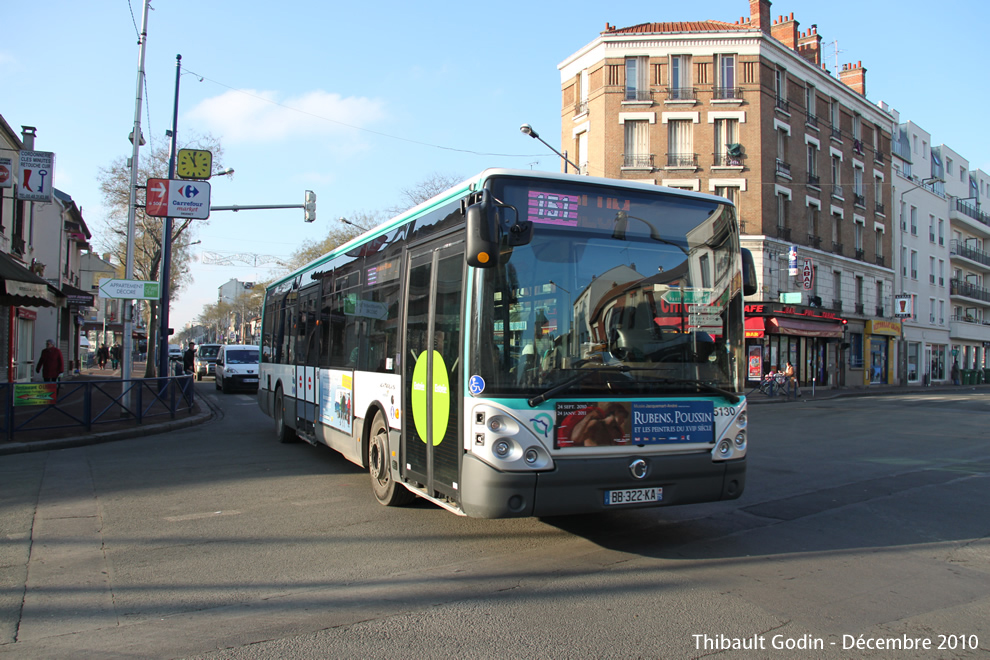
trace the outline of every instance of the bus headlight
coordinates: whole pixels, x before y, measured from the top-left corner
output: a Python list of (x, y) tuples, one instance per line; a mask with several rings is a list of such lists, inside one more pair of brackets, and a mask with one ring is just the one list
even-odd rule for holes
[(508, 457), (511, 451), (511, 443), (505, 439), (500, 439), (493, 444), (492, 449), (493, 453), (498, 457), (503, 459)]
[(746, 435), (745, 431), (741, 431), (734, 437), (734, 443), (736, 447), (741, 450), (746, 447)]
[(524, 455), (526, 462), (531, 465), (536, 463), (539, 458), (539, 453), (536, 448), (532, 448), (527, 449)]
[(748, 423), (748, 411), (743, 411), (737, 416), (736, 421), (737, 426), (741, 429), (745, 429)]
[(731, 445), (730, 440), (724, 439), (719, 443), (717, 450), (721, 457), (728, 457), (731, 452)]

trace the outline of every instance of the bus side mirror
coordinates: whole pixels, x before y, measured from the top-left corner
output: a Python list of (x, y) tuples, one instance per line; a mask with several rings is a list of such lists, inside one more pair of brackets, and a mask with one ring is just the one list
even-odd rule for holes
[(500, 240), (500, 230), (498, 214), (488, 191), (482, 189), (479, 201), (467, 207), (465, 211), (466, 221), (466, 252), (465, 257), (468, 265), (477, 268), (490, 268), (497, 265)]
[(756, 270), (754, 259), (750, 250), (746, 248), (741, 248), (742, 264), (743, 286), (743, 292), (745, 296), (753, 295), (758, 292), (758, 286)]

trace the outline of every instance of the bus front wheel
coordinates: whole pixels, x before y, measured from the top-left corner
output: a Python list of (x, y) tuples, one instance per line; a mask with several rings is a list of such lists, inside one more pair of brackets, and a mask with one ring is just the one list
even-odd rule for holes
[(276, 425), (276, 434), (280, 443), (291, 443), (296, 439), (296, 435), (293, 429), (292, 429), (285, 424), (284, 396), (280, 386), (276, 392), (274, 408), (274, 417)]
[(383, 415), (380, 411), (375, 414), (370, 434), (368, 460), (372, 486), (376, 499), (385, 506), (402, 506), (411, 502), (415, 499), (414, 495), (392, 479), (389, 463), (389, 451), (388, 444), (389, 428)]

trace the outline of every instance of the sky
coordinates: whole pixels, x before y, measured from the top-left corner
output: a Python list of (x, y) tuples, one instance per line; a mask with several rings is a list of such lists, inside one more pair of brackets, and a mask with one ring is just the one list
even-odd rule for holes
[[(217, 288), (232, 279), (257, 283), (276, 274), (267, 267), (203, 264), (202, 253), (288, 257), (306, 241), (319, 241), (344, 218), (401, 206), (402, 192), (435, 175), (466, 178), (490, 166), (559, 171), (559, 158), (518, 129), (525, 122), (559, 150), (561, 125), (559, 63), (596, 38), (608, 23), (621, 28), (648, 22), (713, 19), (733, 22), (749, 14), (749, 0), (709, 0), (704, 3), (519, 2), (471, 3), (444, 0), (355, 2), (296, 0), (277, 4), (252, 0), (154, 0), (149, 18), (141, 124), (144, 136), (165, 141), (175, 105), (176, 56), (181, 54), (177, 132), (180, 143), (210, 133), (223, 143), (223, 166), (235, 168), (234, 176), (212, 179), (212, 206), (302, 204), (305, 189), (317, 194), (317, 221), (305, 224), (302, 209), (219, 211), (196, 223), (192, 279), (170, 308), (170, 325), (181, 329), (217, 299)], [(97, 180), (100, 169), (132, 152), (127, 137), (133, 127), (143, 0), (49, 0), (31, 5), (4, 2), (4, 37), (0, 44), (0, 114), (18, 134), (22, 125), (37, 127), (36, 150), (56, 152), (54, 183), (81, 206), (97, 252), (107, 245), (106, 215)], [(980, 83), (990, 5), (980, 1), (925, 2), (906, 0), (896, 4), (842, 0), (827, 3), (779, 0), (772, 3), (772, 17), (793, 12), (802, 32), (817, 24), (830, 70), (838, 47), (839, 64), (861, 62), (866, 69), (867, 99), (882, 101), (933, 135), (933, 145), (945, 144), (970, 161), (970, 167), (990, 172), (990, 132), (979, 129), (978, 113), (990, 105), (988, 87)]]

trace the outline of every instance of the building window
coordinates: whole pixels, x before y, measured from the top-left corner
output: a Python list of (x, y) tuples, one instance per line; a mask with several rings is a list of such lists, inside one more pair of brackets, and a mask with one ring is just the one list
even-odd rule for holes
[(741, 166), (739, 140), (738, 119), (715, 119), (714, 124), (715, 134), (716, 166)]
[(812, 205), (807, 206), (808, 212), (808, 227), (809, 245), (816, 248), (821, 248), (821, 238), (819, 232), (819, 225), (820, 211), (819, 207)]
[(862, 258), (863, 254), (863, 232), (864, 228), (863, 224), (856, 222), (858, 223), (854, 223), (854, 246), (859, 258)]
[(854, 203), (865, 207), (864, 175), (863, 170), (858, 167), (853, 167), (853, 180)]
[(669, 120), (668, 125), (668, 166), (677, 167), (692, 167), (696, 165), (693, 147), (693, 126), (691, 120)]
[(649, 144), (649, 122), (645, 120), (625, 120), (624, 125), (625, 137), (623, 167), (642, 168), (651, 166), (651, 158)]
[(918, 209), (914, 206), (910, 206), (910, 232), (912, 236), (917, 236), (918, 232)]
[(817, 126), (816, 103), (815, 89), (812, 85), (808, 84), (805, 90), (805, 99), (807, 123), (812, 126)]
[(687, 55), (672, 55), (670, 59), (669, 86), (669, 99), (693, 99), (694, 95), (691, 77), (691, 58)]
[(787, 226), (787, 208), (789, 201), (788, 197), (782, 193), (777, 193), (777, 227), (781, 229)]
[(716, 83), (714, 99), (731, 99), (738, 98), (739, 94), (736, 88), (736, 60), (735, 55), (717, 55), (718, 64), (717, 73), (718, 79)]
[(807, 143), (807, 159), (808, 181), (808, 185), (818, 186), (820, 182), (819, 179), (817, 163), (818, 153), (818, 146), (812, 143)]
[[(737, 208), (739, 203), (739, 195), (740, 189), (736, 186), (715, 186), (714, 193), (731, 201)], [(738, 214), (738, 208), (737, 209), (737, 216)]]
[(877, 262), (879, 265), (882, 261), (884, 255), (883, 252), (883, 238), (884, 232), (879, 228), (875, 230), (875, 254), (877, 258)]
[(786, 71), (778, 67), (775, 71), (775, 76), (774, 80), (776, 99), (776, 107), (786, 112), (788, 111), (786, 91)]
[(625, 100), (630, 101), (641, 101), (650, 100), (650, 95), (648, 81), (648, 57), (631, 57), (625, 59)]
[(910, 274), (911, 278), (917, 280), (918, 278), (918, 252), (915, 250), (911, 250), (910, 259)]
[(841, 181), (841, 159), (837, 156), (833, 155), (831, 159), (832, 194), (832, 196), (840, 199), (844, 199)]
[(840, 120), (840, 107), (839, 102), (835, 99), (831, 99), (829, 105), (831, 129), (832, 137), (838, 140), (841, 140)]

